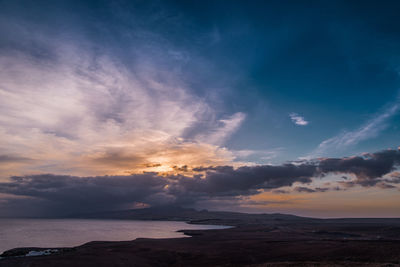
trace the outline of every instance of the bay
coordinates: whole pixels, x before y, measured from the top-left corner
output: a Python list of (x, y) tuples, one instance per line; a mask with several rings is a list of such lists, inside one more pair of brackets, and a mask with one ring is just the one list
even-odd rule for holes
[(80, 245), (90, 241), (124, 241), (133, 240), (137, 238), (171, 238), (186, 237), (183, 233), (176, 231), (184, 229), (220, 229), (229, 228), (229, 226), (203, 225), (196, 225), (190, 224), (180, 221), (152, 221), (118, 220), (75, 219), (0, 219), (0, 254), (7, 250), (18, 247), (70, 247)]

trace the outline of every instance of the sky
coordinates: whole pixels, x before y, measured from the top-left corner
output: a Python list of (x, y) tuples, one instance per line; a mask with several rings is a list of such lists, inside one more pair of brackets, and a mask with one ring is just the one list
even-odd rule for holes
[(188, 207), (263, 213), (277, 212), (316, 217), (400, 217), (400, 211), (400, 49), (400, 4), (389, 1), (165, 1), (44, 1), (0, 0), (0, 216), (65, 216), (72, 213), (171, 205)]

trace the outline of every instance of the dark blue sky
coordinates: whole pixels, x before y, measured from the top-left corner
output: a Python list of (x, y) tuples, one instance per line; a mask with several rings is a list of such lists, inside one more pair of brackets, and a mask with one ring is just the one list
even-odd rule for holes
[[(399, 36), (400, 24), (398, 18), (399, 7), (389, 3), (354, 3), (335, 1), (309, 1), (301, 3), (297, 1), (270, 1), (266, 2), (252, 2), (246, 5), (240, 2), (229, 5), (224, 2), (186, 6), (177, 5), (188, 20), (209, 31), (215, 30), (220, 33), (220, 41), (211, 49), (204, 50), (204, 55), (212, 55), (213, 62), (235, 77), (235, 72), (239, 72), (241, 80), (229, 94), (228, 101), (250, 115), (241, 131), (229, 142), (234, 146), (270, 147), (286, 147), (289, 158), (310, 151), (322, 141), (338, 134), (345, 129), (352, 131), (381, 111), (383, 106), (396, 100), (398, 89)], [(390, 125), (375, 137), (348, 148), (343, 153), (397, 146), (398, 142), (395, 117)], [(298, 112), (311, 122), (306, 127), (297, 127), (291, 124), (287, 117), (289, 112)]]

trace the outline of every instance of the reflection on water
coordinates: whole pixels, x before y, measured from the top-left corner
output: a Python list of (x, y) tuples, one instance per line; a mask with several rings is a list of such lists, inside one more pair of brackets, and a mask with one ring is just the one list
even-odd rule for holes
[(149, 238), (164, 238), (185, 237), (182, 233), (176, 232), (177, 230), (186, 229), (220, 229), (227, 228), (226, 226), (204, 225), (191, 225), (184, 222), (166, 221), (139, 221), (117, 220), (96, 220), (74, 219), (0, 219), (0, 253), (12, 248), (19, 247), (65, 247), (76, 246), (91, 241), (123, 241), (132, 240), (140, 237)]

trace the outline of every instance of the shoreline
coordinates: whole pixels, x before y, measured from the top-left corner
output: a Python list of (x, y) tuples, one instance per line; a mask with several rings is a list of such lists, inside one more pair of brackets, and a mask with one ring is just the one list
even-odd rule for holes
[(163, 266), (310, 266), (400, 266), (400, 219), (394, 220), (385, 220), (381, 219), (363, 223), (357, 221), (325, 222), (304, 221), (300, 223), (291, 221), (275, 221), (274, 223), (244, 224), (225, 229), (199, 230), (180, 230), (191, 238), (168, 238), (162, 239), (138, 238), (132, 241), (94, 241), (72, 248), (66, 248), (59, 253), (43, 256), (12, 258), (5, 258), (0, 261), (0, 266), (55, 266), (59, 267), (74, 266), (133, 266)]
[[(192, 229), (182, 228), (171, 232), (183, 234), (181, 236), (171, 237), (137, 237), (133, 239), (125, 240), (101, 240), (99, 241), (95, 239), (82, 242), (82, 243), (71, 246), (59, 246), (55, 247), (51, 246), (43, 246), (39, 247), (35, 246), (21, 246), (10, 248), (0, 252), (0, 260), (5, 259), (9, 257), (40, 256), (34, 253), (31, 255), (27, 255), (31, 251), (37, 252), (55, 249), (62, 251), (70, 250), (76, 247), (79, 247), (91, 242), (117, 242), (134, 241), (141, 238), (148, 239), (158, 239), (181, 238), (188, 238), (192, 236), (191, 230), (200, 230), (204, 231), (211, 230), (221, 230), (236, 227), (231, 225), (225, 225), (209, 223), (202, 223), (198, 221), (189, 221), (161, 220), (141, 220), (135, 219), (131, 220), (111, 219), (93, 219), (95, 218), (82, 219), (68, 218), (64, 219), (57, 218), (53, 219), (44, 219), (47, 220), (58, 220), (62, 221), (66, 220), (103, 221), (137, 222), (172, 222), (183, 223), (194, 226), (199, 225), (207, 227), (209, 226), (222, 227), (224, 228), (215, 228), (203, 229), (200, 227), (197, 229)], [(39, 218), (30, 218), (30, 220), (44, 220)], [(14, 220), (16, 218), (1, 218), (6, 219)], [(48, 255), (53, 254), (56, 252), (45, 254)]]

